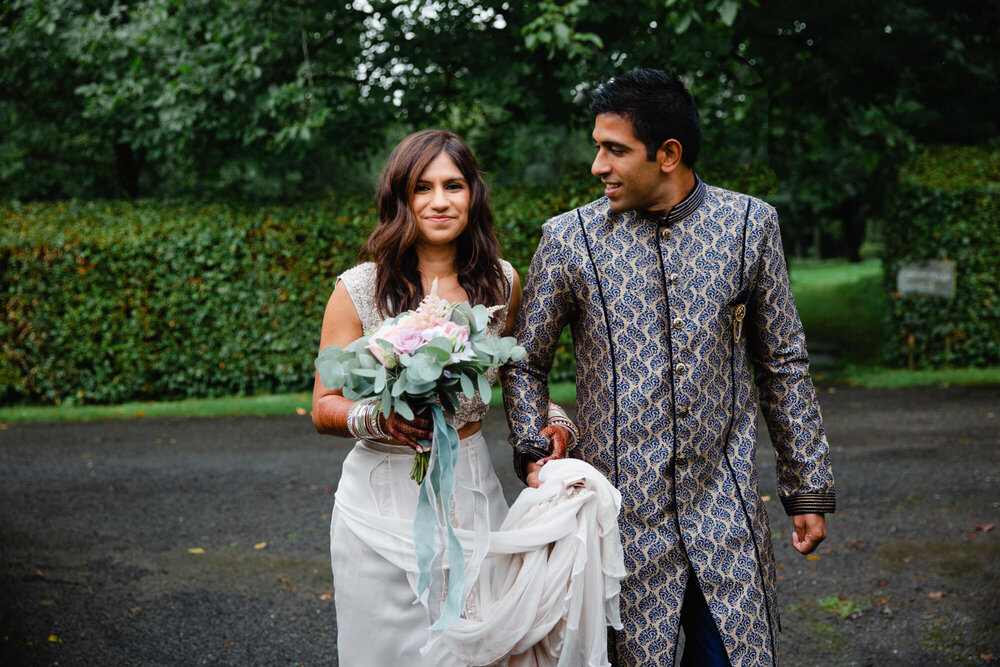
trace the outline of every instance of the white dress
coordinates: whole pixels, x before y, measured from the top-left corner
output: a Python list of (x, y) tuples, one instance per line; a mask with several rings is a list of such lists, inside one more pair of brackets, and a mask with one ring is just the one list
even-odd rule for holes
[[(432, 634), (427, 592), (416, 604), (418, 567), (414, 551), (413, 526), (419, 487), (409, 478), (413, 450), (360, 439), (345, 460), (332, 514), (330, 540), (338, 634), (339, 663), (342, 667), (508, 665), (607, 665), (606, 625), (618, 625), (618, 580), (625, 575), (616, 519), (621, 496), (596, 470), (577, 460), (553, 462), (543, 468), (543, 486), (524, 490), (509, 512), (481, 432), (460, 441), (451, 521), (464, 548), (468, 580), (464, 591), (462, 619), (449, 629)], [(341, 275), (367, 332), (381, 321), (374, 307), (374, 264), (362, 264)], [(460, 405), (454, 426), (481, 419), (487, 408), (477, 398)], [(513, 269), (504, 261), (509, 283)]]

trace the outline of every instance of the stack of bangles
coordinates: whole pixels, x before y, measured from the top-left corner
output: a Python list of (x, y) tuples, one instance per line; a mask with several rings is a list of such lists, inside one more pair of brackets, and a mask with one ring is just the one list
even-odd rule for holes
[(377, 440), (385, 440), (390, 438), (389, 434), (383, 429), (380, 418), (380, 412), (374, 398), (356, 403), (349, 409), (347, 416), (347, 427), (351, 435), (359, 439)]
[(569, 441), (566, 449), (572, 449), (576, 444), (579, 438), (579, 433), (575, 425), (563, 408), (556, 404), (549, 402), (548, 409), (547, 425), (554, 425), (564, 427), (569, 433)]

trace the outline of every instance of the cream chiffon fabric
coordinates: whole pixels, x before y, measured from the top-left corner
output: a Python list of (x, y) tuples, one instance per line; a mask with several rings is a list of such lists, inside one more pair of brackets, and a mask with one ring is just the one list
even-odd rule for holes
[[(619, 627), (618, 591), (624, 568), (617, 521), (621, 495), (600, 473), (587, 464), (572, 458), (544, 465), (539, 489), (525, 488), (509, 511), (480, 433), (461, 441), (451, 519), (465, 550), (466, 570), (475, 578), (467, 583), (462, 620), (443, 632), (431, 633), (426, 594), (416, 605), (417, 569), (412, 533), (418, 486), (408, 478), (413, 456), (411, 449), (360, 440), (345, 461), (331, 521), (331, 550), (338, 628), (338, 650), (341, 667), (508, 665), (512, 667), (577, 667), (607, 665), (607, 626)], [(476, 506), (489, 524), (487, 548), (478, 550), (472, 508)]]

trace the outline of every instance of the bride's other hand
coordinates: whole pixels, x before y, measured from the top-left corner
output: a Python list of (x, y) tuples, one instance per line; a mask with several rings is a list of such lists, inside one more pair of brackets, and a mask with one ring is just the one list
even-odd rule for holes
[(535, 462), (528, 464), (527, 469), (526, 481), (529, 486), (536, 488), (540, 485), (539, 474), (542, 467), (549, 461), (565, 458), (569, 440), (569, 431), (564, 427), (556, 425), (549, 425), (539, 431), (539, 434), (547, 438), (551, 444), (551, 451), (549, 455)]
[(425, 447), (419, 444), (419, 440), (431, 441), (433, 436), (433, 423), (429, 418), (416, 414), (412, 420), (408, 420), (393, 410), (385, 421), (386, 432), (394, 439), (418, 452), (428, 451)]

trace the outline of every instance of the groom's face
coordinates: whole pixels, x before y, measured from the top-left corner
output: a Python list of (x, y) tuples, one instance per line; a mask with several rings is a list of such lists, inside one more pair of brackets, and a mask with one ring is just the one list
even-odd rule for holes
[(645, 146), (634, 134), (632, 121), (616, 114), (607, 113), (596, 116), (593, 136), (596, 146), (597, 154), (592, 165), (592, 173), (605, 184), (605, 194), (608, 198), (612, 212), (622, 212), (630, 210), (657, 210), (663, 182), (663, 175), (660, 170), (659, 160), (648, 160)]

